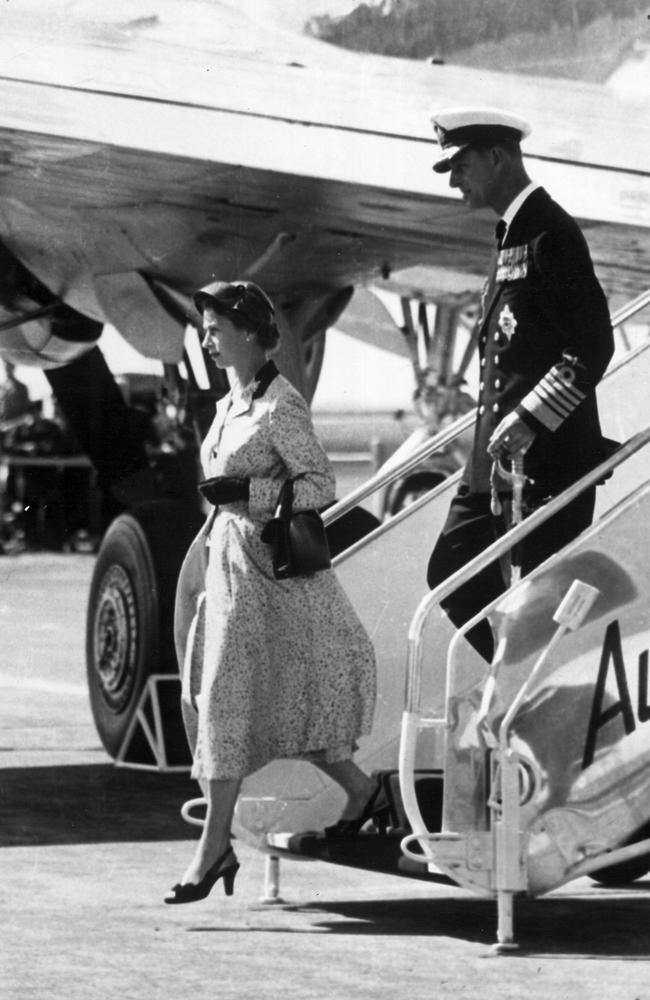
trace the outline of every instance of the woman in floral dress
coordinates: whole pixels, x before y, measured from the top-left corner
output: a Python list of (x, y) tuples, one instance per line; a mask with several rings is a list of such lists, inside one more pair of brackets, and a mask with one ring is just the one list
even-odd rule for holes
[(374, 711), (376, 668), (372, 644), (332, 569), (277, 581), (273, 575), (271, 548), (260, 539), (265, 524), (273, 517), (281, 485), (288, 478), (294, 479), (294, 509), (322, 508), (334, 499), (334, 478), (329, 461), (314, 432), (307, 403), (267, 357), (279, 340), (272, 303), (257, 285), (245, 281), (233, 284), (216, 281), (197, 292), (194, 303), (203, 316), (204, 344), (217, 367), (228, 369), (231, 392), (218, 403), (215, 420), (202, 445), (201, 459), (209, 484), (202, 489), (214, 508), (195, 544), (208, 545), (204, 615), (198, 614), (184, 653), (183, 711), (194, 761), (192, 774), (200, 783), (207, 800), (206, 821), (194, 855), (180, 883), (174, 887), (165, 902), (182, 903), (205, 897), (220, 877), (229, 895), (238, 865), (230, 844), (231, 820), (242, 779), (276, 758), (308, 758), (344, 788), (348, 799), (340, 821), (329, 831), (332, 836), (355, 833), (372, 814), (378, 793), (369, 777), (351, 761), (357, 739), (370, 731)]

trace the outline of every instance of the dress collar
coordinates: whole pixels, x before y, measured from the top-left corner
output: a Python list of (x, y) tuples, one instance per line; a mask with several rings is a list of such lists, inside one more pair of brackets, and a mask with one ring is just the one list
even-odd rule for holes
[(252, 383), (250, 384), (252, 391), (251, 399), (257, 399), (262, 397), (266, 392), (271, 383), (279, 373), (279, 372), (273, 360), (268, 360), (256, 374)]
[(233, 388), (230, 397), (232, 408), (232, 415), (234, 416), (249, 410), (253, 401), (262, 397), (279, 372), (273, 360), (268, 360), (258, 371), (252, 380), (246, 386)]

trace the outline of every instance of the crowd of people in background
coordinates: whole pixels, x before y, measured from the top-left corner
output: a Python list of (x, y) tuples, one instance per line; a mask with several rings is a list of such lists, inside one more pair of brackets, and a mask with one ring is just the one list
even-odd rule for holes
[(32, 400), (27, 387), (17, 375), (14, 364), (0, 360), (0, 554), (13, 554), (31, 549), (43, 549), (59, 551), (95, 551), (99, 539), (93, 522), (96, 503), (92, 467), (83, 455), (53, 397)]

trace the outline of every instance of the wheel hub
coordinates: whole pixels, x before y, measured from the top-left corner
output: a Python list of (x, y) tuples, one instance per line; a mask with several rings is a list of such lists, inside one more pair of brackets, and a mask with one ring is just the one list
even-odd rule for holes
[(119, 713), (129, 701), (135, 680), (137, 648), (137, 625), (136, 604), (133, 587), (130, 578), (122, 566), (113, 564), (107, 571), (101, 583), (93, 626), (94, 662), (99, 681), (99, 688), (106, 705), (112, 712)]

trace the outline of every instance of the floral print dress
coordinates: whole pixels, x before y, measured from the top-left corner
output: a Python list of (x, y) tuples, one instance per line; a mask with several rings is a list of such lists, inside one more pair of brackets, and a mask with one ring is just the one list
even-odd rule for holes
[(281, 485), (287, 477), (299, 477), (294, 486), (294, 509), (322, 508), (334, 499), (334, 479), (330, 463), (314, 432), (307, 403), (269, 361), (252, 384), (239, 393), (231, 393), (218, 403), (215, 420), (201, 448), (205, 476), (223, 475), (250, 478), (250, 499), (220, 506), (207, 523), (209, 554), (205, 582), (204, 615), (198, 615), (188, 641), (183, 678), (183, 709), (194, 758), (193, 777), (200, 779), (241, 779), (276, 758), (320, 756), (329, 763), (352, 756), (357, 739), (370, 732), (375, 702), (376, 669), (373, 645), (332, 569), (279, 581), (274, 578), (270, 547), (261, 541), (262, 528), (274, 514)]

